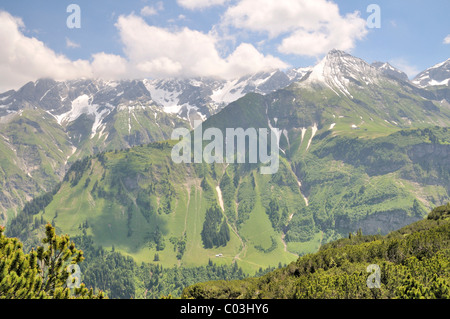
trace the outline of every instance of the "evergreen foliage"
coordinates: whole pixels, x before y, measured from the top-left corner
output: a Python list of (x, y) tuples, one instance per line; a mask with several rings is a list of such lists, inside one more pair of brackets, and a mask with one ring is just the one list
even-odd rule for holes
[[(115, 251), (108, 251), (100, 247), (96, 247), (91, 236), (76, 236), (74, 240), (85, 252), (86, 260), (81, 266), (84, 282), (96, 291), (104, 291), (107, 296), (114, 299), (120, 298), (125, 299), (133, 298), (144, 299), (155, 299), (170, 295), (178, 298), (184, 288), (195, 283), (212, 280), (225, 280), (242, 279), (246, 277), (243, 271), (236, 263), (232, 265), (217, 265), (210, 260), (207, 265), (187, 268), (180, 267), (166, 268), (157, 263), (143, 263), (139, 266), (130, 256), (126, 257)], [(171, 242), (176, 244), (177, 249), (183, 245), (184, 239), (171, 238)], [(154, 262), (158, 261), (160, 255), (156, 254)], [(261, 274), (265, 272), (261, 269)]]
[(48, 223), (45, 228), (46, 237), (42, 241), (44, 245), (31, 250), (28, 254), (24, 253), (22, 244), (18, 239), (5, 237), (4, 232), (4, 228), (0, 227), (0, 299), (66, 299), (70, 298), (81, 299), (104, 298), (103, 292), (99, 292), (97, 296), (93, 294), (93, 289), (88, 290), (84, 284), (76, 285), (71, 293), (71, 284), (75, 283), (76, 279), (70, 281), (68, 265), (76, 265), (84, 259), (82, 251), (75, 248), (75, 244), (71, 241), (67, 235), (61, 236), (56, 236), (54, 228)]
[(206, 210), (206, 215), (201, 234), (204, 247), (208, 249), (209, 248), (225, 246), (230, 239), (230, 235), (229, 228), (220, 208), (216, 205)]

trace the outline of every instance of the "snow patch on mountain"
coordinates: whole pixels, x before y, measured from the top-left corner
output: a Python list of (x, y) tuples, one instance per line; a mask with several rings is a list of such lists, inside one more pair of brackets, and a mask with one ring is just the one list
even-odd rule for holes
[(163, 107), (163, 110), (168, 113), (177, 113), (181, 110), (181, 105), (179, 105), (179, 96), (181, 95), (182, 91), (172, 85), (165, 88), (165, 82), (160, 82), (144, 80), (143, 82), (146, 88), (150, 93), (152, 100), (157, 104)]
[(234, 80), (232, 81), (228, 81), (222, 86), (213, 90), (213, 94), (211, 96), (212, 101), (219, 105), (222, 104), (228, 104), (233, 102), (244, 96), (243, 89), (244, 88), (237, 88), (236, 85), (239, 80)]
[(61, 124), (64, 122), (71, 122), (77, 119), (80, 115), (84, 113), (89, 114), (95, 114), (96, 110), (96, 105), (91, 105), (89, 101), (91, 99), (88, 95), (84, 94), (72, 101), (72, 106), (71, 110), (63, 114), (56, 116), (58, 123)]
[(316, 134), (318, 130), (317, 123), (314, 123), (314, 126), (312, 128), (312, 133), (310, 138), (308, 142), (308, 144), (306, 150), (308, 150), (309, 149), (313, 139)]

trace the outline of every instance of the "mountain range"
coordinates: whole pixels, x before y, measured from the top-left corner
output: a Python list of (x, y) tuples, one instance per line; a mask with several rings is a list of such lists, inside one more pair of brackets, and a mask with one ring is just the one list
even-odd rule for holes
[(286, 73), (275, 70), (267, 73), (259, 73), (232, 81), (215, 80), (211, 79), (122, 81), (84, 80), (61, 82), (46, 79), (30, 82), (17, 91), (11, 90), (0, 95), (0, 147), (3, 151), (1, 160), (3, 193), (1, 197), (0, 206), (5, 210), (21, 206), (36, 194), (49, 189), (63, 177), (70, 164), (76, 159), (105, 150), (128, 148), (145, 143), (168, 139), (175, 127), (190, 127), (195, 119), (205, 119), (248, 92), (268, 93), (288, 85), (302, 76), (302, 70), (292, 70)]
[[(321, 245), (360, 229), (369, 234), (385, 234), (424, 217), (427, 211), (450, 200), (450, 133), (447, 129), (450, 122), (449, 87), (441, 80), (447, 67), (446, 63), (428, 70), (428, 81), (418, 84), (387, 63), (369, 63), (341, 51), (333, 50), (318, 64), (309, 68), (262, 73), (231, 81), (209, 79), (121, 81), (84, 80), (65, 82), (40, 80), (0, 95), (0, 188), (0, 203), (11, 234), (29, 241), (38, 238), (37, 226), (41, 220), (54, 222), (58, 231), (75, 236), (86, 234), (99, 246), (115, 249), (140, 261), (151, 262), (158, 253), (158, 263), (166, 266), (181, 265), (187, 267), (202, 265), (214, 257), (222, 263), (238, 262), (247, 271), (289, 262), (306, 253), (317, 251)], [(256, 128), (279, 129), (280, 167), (276, 174), (266, 176), (259, 174), (258, 164), (174, 164), (169, 154), (174, 142), (168, 141), (174, 128), (193, 128), (194, 119), (204, 120), (202, 128)]]

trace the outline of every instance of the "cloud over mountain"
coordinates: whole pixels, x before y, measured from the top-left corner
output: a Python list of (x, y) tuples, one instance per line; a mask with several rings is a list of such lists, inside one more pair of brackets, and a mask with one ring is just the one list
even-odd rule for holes
[(2, 75), (0, 78), (0, 91), (18, 87), (31, 80), (44, 77), (50, 77), (57, 80), (70, 79), (91, 76), (92, 72), (90, 62), (83, 60), (72, 61), (63, 55), (58, 54), (49, 48), (41, 41), (35, 38), (25, 36), (23, 32), (25, 26), (22, 20), (4, 11), (0, 11), (0, 41), (2, 44), (0, 48), (0, 72)]
[(58, 80), (67, 80), (79, 78), (101, 78), (110, 79), (151, 78), (207, 76), (227, 79), (261, 71), (280, 68), (286, 68), (288, 65), (278, 58), (260, 53), (251, 43), (240, 43), (231, 53), (224, 57), (220, 53), (218, 49), (218, 37), (212, 33), (205, 33), (187, 28), (176, 30), (167, 29), (150, 25), (141, 17), (134, 14), (120, 16), (115, 25), (119, 33), (125, 56), (100, 52), (92, 54), (90, 61), (86, 60), (79, 60), (73, 61), (63, 55), (58, 54), (37, 39), (26, 36), (23, 31), (25, 26), (21, 19), (17, 18), (6, 12), (0, 12), (0, 38), (3, 44), (0, 50), (0, 69), (3, 75), (0, 81), (0, 91), (18, 87), (27, 82), (46, 77)]

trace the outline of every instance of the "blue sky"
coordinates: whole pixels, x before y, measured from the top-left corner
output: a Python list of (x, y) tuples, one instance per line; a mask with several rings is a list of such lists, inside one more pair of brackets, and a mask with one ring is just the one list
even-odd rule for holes
[[(190, 76), (212, 76), (229, 77), (273, 67), (303, 67), (313, 65), (332, 48), (342, 49), (369, 62), (388, 61), (411, 76), (450, 57), (450, 0), (421, 1), (413, 0), (334, 0), (173, 0), (169, 1), (147, 0), (30, 0), (10, 1), (1, 0), (0, 5), (0, 37), (5, 44), (0, 49), (0, 70), (4, 75), (0, 81), (0, 90), (17, 87), (28, 81), (43, 77), (59, 79), (91, 76), (108, 78)], [(69, 29), (65, 23), (70, 14), (66, 12), (68, 4), (79, 4), (81, 28)], [(381, 28), (369, 28), (365, 22), (370, 15), (366, 8), (373, 3), (379, 5), (381, 16)]]

